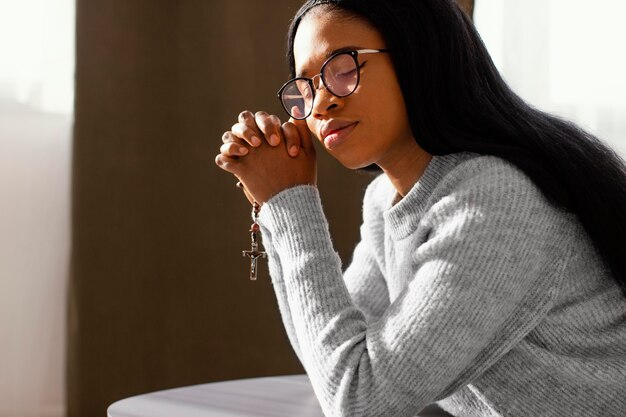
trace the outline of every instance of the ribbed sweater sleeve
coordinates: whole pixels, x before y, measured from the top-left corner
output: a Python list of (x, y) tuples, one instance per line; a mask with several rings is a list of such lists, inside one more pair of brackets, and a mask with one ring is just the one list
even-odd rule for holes
[[(558, 215), (525, 176), (505, 165), (496, 165), (493, 169), (461, 174), (453, 181), (444, 181), (427, 196), (433, 202), (396, 210), (409, 210), (404, 215), (388, 216), (385, 233), (395, 239), (395, 253), (384, 257), (396, 262), (385, 266), (387, 280), (406, 279), (406, 283), (377, 320), (368, 320), (367, 314), (357, 307), (343, 279), (339, 257), (334, 251), (317, 189), (310, 186), (301, 186), (283, 191), (265, 203), (261, 211), (260, 222), (271, 250), (273, 280), (283, 286), (277, 292), (281, 313), (287, 313), (286, 328), (304, 366), (323, 410), (328, 417), (352, 416), (411, 417), (425, 406), (452, 393), (486, 370), (518, 342), (547, 314), (558, 291), (561, 271), (567, 259), (552, 256), (560, 251), (552, 229)], [(360, 262), (360, 254), (382, 254), (387, 248), (367, 247), (369, 240), (362, 240), (352, 263)], [(355, 267), (348, 275), (355, 281), (361, 267)]]
[[(372, 321), (380, 317), (389, 305), (389, 297), (386, 285), (379, 263), (367, 242), (372, 238), (370, 230), (372, 226), (363, 224), (361, 228), (361, 241), (357, 245), (354, 251), (351, 264), (344, 273), (344, 281), (355, 306), (363, 312), (368, 322)], [(302, 358), (297, 340), (289, 306), (287, 299), (287, 293), (280, 259), (272, 242), (270, 232), (266, 229), (263, 241), (264, 249), (268, 253), (269, 269), (281, 317), (290, 342), (298, 358), (302, 362)], [(364, 210), (364, 217), (370, 216), (366, 198)]]
[[(387, 287), (379, 265), (370, 248), (366, 240), (362, 239), (356, 246), (351, 263), (344, 273), (344, 282), (349, 293), (355, 305), (364, 315), (368, 323), (372, 322), (380, 318), (389, 305), (389, 297)], [(361, 226), (363, 236), (367, 234), (365, 226)]]
[(354, 250), (351, 263), (345, 271), (343, 276), (344, 282), (356, 307), (363, 312), (368, 323), (380, 318), (390, 303), (388, 289), (382, 270), (384, 261), (380, 255), (376, 253), (372, 244), (376, 237), (384, 234), (384, 227), (372, 203), (373, 197), (373, 188), (369, 187), (366, 192), (363, 205), (363, 223), (360, 228), (360, 241)]
[(303, 363), (303, 358), (301, 354), (293, 322), (287, 295), (287, 291), (284, 280), (282, 268), (280, 262), (280, 258), (271, 242), (271, 237), (268, 230), (264, 230), (263, 247), (268, 256), (268, 264), (269, 270), (281, 317), (285, 329), (290, 343), (296, 355), (301, 363)]

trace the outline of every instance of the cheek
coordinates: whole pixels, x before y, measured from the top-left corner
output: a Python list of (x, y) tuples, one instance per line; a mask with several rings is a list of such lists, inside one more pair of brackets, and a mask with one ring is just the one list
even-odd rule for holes
[(387, 87), (384, 114), (385, 119), (390, 121), (393, 125), (392, 128), (396, 134), (402, 135), (406, 135), (410, 128), (405, 102), (401, 91), (397, 82), (392, 82)]
[(402, 94), (393, 69), (390, 65), (382, 65), (382, 68), (374, 70), (362, 79), (363, 85), (363, 96), (362, 104), (367, 107), (369, 113), (375, 115), (376, 119), (381, 123), (395, 121), (399, 117), (403, 118), (406, 113), (405, 104)]
[(380, 85), (372, 97), (367, 98), (368, 113), (370, 114), (370, 120), (375, 126), (376, 131), (381, 132), (385, 132), (385, 136), (389, 135), (393, 136), (404, 135), (409, 125), (405, 104), (403, 97), (399, 89), (396, 85)]
[(317, 124), (315, 120), (312, 116), (309, 116), (306, 120), (307, 126), (313, 137), (314, 138), (319, 141), (320, 139), (317, 134)]

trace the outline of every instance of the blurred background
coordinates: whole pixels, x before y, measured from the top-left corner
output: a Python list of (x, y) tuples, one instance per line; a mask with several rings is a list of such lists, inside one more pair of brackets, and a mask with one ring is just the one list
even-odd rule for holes
[[(286, 26), (301, 0), (251, 1), (157, 0), (0, 0), (0, 341), (0, 417), (105, 416), (108, 404), (129, 396), (165, 388), (229, 379), (303, 372), (284, 334), (267, 270), (263, 267), (258, 282), (248, 281), (248, 263), (239, 255), (249, 244), (249, 207), (231, 178), (213, 164), (222, 133), (230, 128), (241, 110), (264, 110), (283, 115), (274, 93), (288, 76), (284, 56)], [(626, 59), (624, 52), (626, 4), (619, 0), (475, 0), (474, 20), (500, 71), (517, 92), (536, 107), (573, 119), (626, 156)], [(320, 151), (319, 183), (337, 250), (346, 264), (358, 235), (361, 196), (371, 176), (347, 171)]]

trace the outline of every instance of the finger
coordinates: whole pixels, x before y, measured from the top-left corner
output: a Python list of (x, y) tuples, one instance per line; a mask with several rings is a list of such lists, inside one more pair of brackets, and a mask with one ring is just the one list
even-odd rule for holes
[(231, 132), (237, 137), (243, 140), (251, 146), (256, 147), (260, 146), (262, 142), (260, 138), (262, 136), (258, 130), (251, 128), (248, 124), (240, 123), (235, 123), (231, 128)]
[(222, 155), (223, 154), (218, 154), (215, 159), (215, 162), (217, 166), (226, 171), (235, 175), (239, 174), (240, 168), (240, 164), (237, 163), (237, 159)]
[(272, 146), (276, 146), (280, 144), (281, 136), (281, 122), (277, 115), (270, 115), (266, 112), (260, 111), (255, 114), (255, 118), (256, 124), (259, 128), (263, 134), (268, 143)]
[(260, 146), (262, 142), (261, 139), (262, 135), (256, 124), (254, 115), (252, 112), (245, 110), (238, 115), (238, 122), (230, 129), (233, 133), (246, 141), (250, 145), (255, 147)]
[(294, 157), (298, 155), (300, 151), (301, 142), (299, 133), (296, 126), (290, 122), (285, 122), (282, 126), (282, 130), (285, 140), (286, 148), (290, 156)]
[(244, 140), (237, 136), (231, 131), (227, 131), (223, 133), (222, 138), (222, 142), (225, 143), (236, 143), (240, 145), (245, 145), (246, 143)]
[(220, 154), (224, 156), (231, 157), (238, 157), (243, 156), (248, 154), (248, 148), (244, 146), (234, 142), (225, 143), (220, 146)]
[(290, 123), (294, 124), (299, 134), (301, 142), (301, 147), (309, 154), (315, 154), (315, 149), (313, 143), (312, 134), (307, 125), (306, 120), (299, 120), (291, 118), (289, 120)]

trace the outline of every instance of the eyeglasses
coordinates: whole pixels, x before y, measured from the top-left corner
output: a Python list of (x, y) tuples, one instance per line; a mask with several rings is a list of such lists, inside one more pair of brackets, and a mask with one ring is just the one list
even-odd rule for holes
[(323, 63), (320, 73), (310, 78), (298, 77), (288, 81), (278, 90), (278, 97), (287, 113), (293, 118), (300, 120), (305, 119), (311, 114), (315, 95), (317, 89), (315, 79), (319, 76), (323, 84), (329, 92), (338, 97), (345, 97), (350, 95), (357, 89), (360, 79), (360, 68), (364, 65), (360, 65), (357, 58), (359, 54), (369, 54), (387, 52), (387, 49), (362, 49), (338, 52), (330, 57)]

